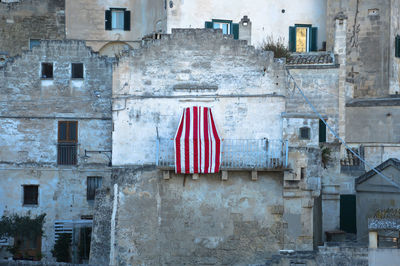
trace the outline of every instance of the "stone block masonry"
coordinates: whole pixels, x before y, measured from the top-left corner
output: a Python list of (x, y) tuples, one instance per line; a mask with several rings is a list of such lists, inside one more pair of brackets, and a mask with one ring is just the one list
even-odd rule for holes
[[(110, 185), (111, 170), (108, 166), (109, 160), (105, 155), (91, 153), (87, 159), (85, 150), (111, 150), (111, 100), (112, 64), (107, 58), (101, 57), (86, 46), (83, 41), (68, 41), (54, 40), (41, 42), (40, 46), (15, 57), (9, 58), (0, 69), (0, 200), (0, 216), (16, 213), (22, 215), (30, 214), (35, 215), (46, 213), (41, 250), (47, 262), (52, 260), (51, 250), (54, 244), (55, 235), (54, 222), (60, 220), (71, 220), (76, 221), (94, 215), (93, 201), (87, 198), (87, 178), (95, 176), (101, 178), (104, 188)], [(76, 165), (58, 165), (58, 150), (59, 121), (77, 121)], [(38, 185), (37, 205), (26, 205), (23, 201), (24, 185)], [(41, 78), (42, 62), (51, 63), (53, 67), (53, 77), (46, 79)], [(83, 79), (72, 79), (72, 63), (80, 63), (83, 67)]]
[[(192, 265), (205, 264), (226, 265), (262, 262), (267, 257), (283, 248), (285, 230), (281, 212), (275, 212), (276, 206), (282, 206), (282, 173), (259, 173), (258, 181), (250, 181), (250, 173), (243, 172), (231, 173), (228, 181), (221, 181), (219, 175), (202, 176), (197, 181), (185, 176), (172, 174), (170, 180), (162, 180), (162, 172), (150, 167), (146, 168), (122, 168), (113, 170), (114, 181), (118, 184), (118, 200), (115, 221), (115, 235), (114, 256), (109, 263), (119, 265)], [(105, 250), (96, 248), (91, 257), (91, 263), (97, 260), (97, 256), (104, 257)], [(103, 210), (97, 209), (97, 213)]]
[(0, 53), (4, 52), (11, 56), (15, 56), (16, 54), (20, 54), (24, 51), (29, 50), (30, 46), (29, 45), (30, 39), (65, 39), (65, 0), (22, 0), (9, 3), (0, 2), (0, 34), (3, 38), (0, 38)]

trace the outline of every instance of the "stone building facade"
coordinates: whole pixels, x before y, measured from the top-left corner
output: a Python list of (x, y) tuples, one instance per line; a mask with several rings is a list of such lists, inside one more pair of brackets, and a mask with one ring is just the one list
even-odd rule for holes
[(0, 56), (2, 53), (8, 56), (14, 56), (28, 50), (33, 46), (38, 45), (39, 40), (54, 39), (65, 39), (65, 0), (17, 0), (15, 1), (0, 1), (0, 36)]
[[(113, 167), (111, 195), (101, 190), (96, 213), (91, 263), (107, 262), (112, 265), (155, 264), (209, 264), (260, 263), (282, 249), (313, 250), (313, 212), (314, 198), (320, 196), (319, 165), (309, 167), (305, 176), (289, 172), (285, 165), (260, 169), (246, 166), (229, 167), (223, 164), (221, 174), (182, 175), (173, 173), (173, 168), (158, 162), (163, 159), (157, 147), (168, 148), (156, 140), (173, 138), (179, 123), (179, 118), (183, 108), (197, 105), (211, 107), (221, 138), (235, 140), (239, 143), (251, 139), (267, 140), (271, 143), (283, 140), (282, 115), (286, 108), (286, 75), (282, 63), (274, 61), (272, 53), (256, 50), (244, 41), (235, 40), (218, 30), (175, 29), (171, 35), (162, 35), (161, 39), (147, 41), (144, 46), (125, 55), (114, 65), (113, 80)], [(298, 161), (317, 161), (320, 148), (290, 147), (280, 141), (277, 160), (286, 160), (284, 154), (288, 154), (290, 167)], [(103, 236), (97, 228), (109, 228)], [(245, 154), (238, 151), (235, 155), (240, 157)], [(166, 152), (173, 157), (173, 149)], [(243, 162), (243, 158), (236, 161)]]
[[(317, 50), (322, 49), (323, 44), (326, 40), (325, 23), (327, 4), (326, 0), (308, 0), (297, 2), (287, 0), (281, 1), (261, 0), (249, 2), (244, 2), (239, 0), (227, 1), (214, 1), (198, 0), (194, 1), (174, 0), (169, 2), (167, 9), (167, 32), (170, 33), (172, 28), (204, 28), (206, 22), (213, 22), (213, 27), (225, 27), (220, 23), (238, 23), (239, 29), (238, 38), (248, 40), (250, 44), (259, 47), (268, 36), (272, 36), (276, 39), (281, 38), (286, 45), (289, 41), (289, 27), (304, 25), (310, 26), (318, 28), (317, 39)], [(307, 29), (305, 35), (310, 34)], [(310, 42), (308, 36), (306, 42)]]
[(0, 93), (1, 97), (0, 108), (0, 215), (8, 216), (14, 214), (35, 216), (46, 213), (41, 247), (34, 247), (48, 260), (52, 260), (52, 251), (56, 235), (56, 222), (62, 232), (64, 223), (78, 222), (82, 220), (92, 219), (94, 211), (94, 193), (98, 183), (109, 184), (111, 171), (109, 158), (111, 154), (111, 105), (112, 63), (106, 58), (100, 57), (86, 46), (83, 41), (54, 41), (41, 41), (39, 46), (10, 59), (0, 69)]
[(153, 33), (165, 32), (166, 28), (166, 2), (161, 0), (141, 1), (137, 0), (133, 1), (122, 0), (102, 1), (80, 0), (65, 0), (66, 22), (66, 39), (73, 39), (86, 40), (87, 45), (91, 47), (94, 51), (98, 51), (103, 55), (114, 56), (123, 50), (139, 47), (143, 36)]

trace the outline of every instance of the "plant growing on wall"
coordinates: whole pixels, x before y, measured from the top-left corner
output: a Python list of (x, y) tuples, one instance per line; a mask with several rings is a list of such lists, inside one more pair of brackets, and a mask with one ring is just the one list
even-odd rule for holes
[(37, 240), (37, 238), (43, 236), (43, 227), (44, 221), (46, 214), (42, 214), (31, 218), (30, 214), (24, 215), (13, 214), (9, 216), (3, 215), (0, 221), (0, 238), (6, 237), (10, 237), (14, 238), (14, 245), (7, 250), (12, 253), (14, 257), (23, 258), (21, 259), (34, 257), (38, 260), (40, 260), (42, 256), (40, 251), (36, 251), (33, 256), (26, 251), (21, 251), (21, 245), (23, 241), (29, 238), (33, 242)]
[(274, 53), (274, 58), (283, 58), (290, 59), (290, 52), (286, 45), (284, 43), (284, 38), (279, 38), (276, 40), (271, 36), (267, 36), (267, 37), (263, 42), (261, 46), (261, 49), (265, 51), (273, 51)]
[(69, 234), (63, 233), (62, 235), (61, 233), (55, 243), (53, 250), (51, 251), (53, 256), (55, 257), (57, 262), (71, 262), (71, 235)]
[(331, 149), (328, 147), (321, 147), (321, 161), (324, 168), (326, 169), (328, 164), (331, 160), (332, 159), (331, 156)]

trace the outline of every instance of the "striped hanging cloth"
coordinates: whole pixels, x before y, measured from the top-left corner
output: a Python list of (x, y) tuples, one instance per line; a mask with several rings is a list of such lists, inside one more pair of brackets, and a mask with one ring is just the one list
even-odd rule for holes
[(199, 107), (195, 107), (185, 108), (176, 134), (174, 139), (175, 157), (175, 173), (185, 173), (189, 174), (196, 173), (219, 173), (221, 162), (221, 141), (216, 128), (211, 109), (206, 107)]

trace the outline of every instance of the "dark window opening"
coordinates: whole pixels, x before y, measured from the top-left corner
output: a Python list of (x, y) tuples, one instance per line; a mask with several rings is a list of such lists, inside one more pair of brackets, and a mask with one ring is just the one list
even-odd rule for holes
[(400, 55), (400, 37), (398, 34), (395, 39), (395, 57), (398, 57), (399, 59)]
[(306, 168), (302, 167), (301, 166), (300, 173), (300, 178), (303, 180), (305, 178), (306, 172)]
[(321, 120), (319, 120), (319, 142), (326, 142), (326, 124)]
[(57, 161), (59, 165), (73, 165), (77, 164), (77, 152), (78, 130), (78, 121), (58, 121), (58, 152)]
[(71, 72), (72, 78), (79, 79), (83, 79), (83, 64), (81, 63), (72, 63), (71, 66)]
[(310, 128), (306, 127), (302, 127), (301, 129), (300, 127), (300, 139), (307, 140), (311, 139), (310, 138)]
[(42, 63), (41, 66), (41, 78), (44, 79), (52, 79), (53, 77), (53, 63)]
[(357, 231), (356, 214), (356, 195), (340, 195), (340, 229), (348, 233), (353, 233), (354, 235)]
[(92, 228), (88, 227), (82, 227), (84, 228), (80, 228), (79, 239), (78, 252), (79, 250), (79, 262), (82, 263), (86, 262), (89, 260), (90, 248), (91, 244), (91, 240)]
[(38, 205), (38, 185), (24, 185), (23, 188), (23, 204), (26, 205)]
[(100, 188), (102, 184), (102, 177), (94, 176), (90, 176), (92, 177), (87, 177), (87, 200), (93, 200), (95, 199), (95, 195), (96, 189)]

